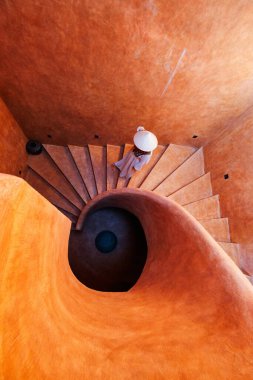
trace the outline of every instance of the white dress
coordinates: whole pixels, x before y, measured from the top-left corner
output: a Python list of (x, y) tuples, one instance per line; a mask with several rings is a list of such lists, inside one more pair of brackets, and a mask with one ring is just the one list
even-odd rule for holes
[(136, 157), (133, 151), (130, 151), (121, 160), (113, 164), (120, 170), (120, 177), (124, 177), (127, 179), (132, 178), (130, 177), (134, 174), (135, 170), (139, 171), (146, 164), (150, 161), (152, 155), (152, 151), (150, 154), (139, 155), (141, 156)]

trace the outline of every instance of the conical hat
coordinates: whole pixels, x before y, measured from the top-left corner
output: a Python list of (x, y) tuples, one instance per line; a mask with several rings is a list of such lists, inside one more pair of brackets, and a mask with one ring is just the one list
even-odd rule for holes
[(134, 143), (137, 148), (143, 151), (148, 152), (152, 151), (157, 147), (158, 143), (156, 136), (151, 132), (145, 130), (144, 127), (139, 127), (137, 128), (137, 132), (134, 136)]

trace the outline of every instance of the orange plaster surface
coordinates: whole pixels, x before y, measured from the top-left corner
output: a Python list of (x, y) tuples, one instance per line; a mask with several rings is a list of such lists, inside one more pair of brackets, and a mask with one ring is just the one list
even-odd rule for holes
[(25, 168), (27, 160), (27, 154), (26, 156), (25, 146), (27, 139), (19, 126), (4, 103), (0, 97), (0, 173), (7, 173), (15, 175), (22, 175), (22, 173)]
[[(211, 143), (204, 148), (204, 154), (206, 170), (211, 172), (211, 180), (214, 194), (219, 194), (222, 216), (228, 217), (230, 227), (231, 241), (246, 244), (253, 243), (253, 164), (253, 108), (251, 107), (243, 114), (228, 125), (224, 133)], [(225, 181), (224, 174), (228, 174), (229, 178)]]
[(126, 189), (112, 191), (99, 196), (90, 205), (90, 209), (119, 204), (134, 214), (141, 220), (148, 242), (148, 258), (142, 275), (136, 285), (127, 293), (104, 293), (91, 290), (79, 283), (70, 270), (67, 253), (70, 222), (40, 195), (22, 180), (12, 176), (0, 175), (0, 209), (1, 221), (0, 238), (0, 289), (1, 293), (0, 316), (0, 379), (127, 379), (193, 379), (253, 379), (253, 289), (248, 281), (232, 261), (196, 220), (175, 203), (152, 193)]
[[(182, 1), (154, 0), (58, 1), (46, 0), (34, 1), (28, 0), (0, 1), (0, 32), (1, 36), (0, 53), (0, 90), (7, 105), (29, 138), (36, 138), (45, 143), (53, 143), (57, 145), (116, 144), (131, 143), (136, 125), (143, 125), (157, 135), (160, 144), (174, 143), (187, 145), (202, 146), (210, 141), (230, 119), (240, 114), (252, 104), (253, 45), (253, 2), (243, 0)], [(198, 135), (198, 139), (192, 139), (193, 134)]]

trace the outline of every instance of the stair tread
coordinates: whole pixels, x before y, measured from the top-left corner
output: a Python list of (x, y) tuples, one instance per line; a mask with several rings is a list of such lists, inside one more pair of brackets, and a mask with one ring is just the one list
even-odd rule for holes
[(31, 186), (41, 194), (50, 202), (57, 207), (58, 207), (76, 216), (79, 216), (80, 212), (80, 210), (71, 203), (59, 193), (38, 174), (32, 170), (33, 169), (28, 168), (25, 179)]
[(57, 207), (61, 213), (63, 213), (67, 218), (71, 220), (72, 223), (76, 224), (78, 219), (77, 216), (75, 216), (67, 211), (59, 207)]
[(238, 266), (239, 266), (238, 251), (238, 247), (239, 245), (237, 243), (221, 242), (218, 241), (218, 243), (223, 249)]
[(123, 152), (123, 147), (118, 145), (113, 145), (107, 144), (107, 190), (114, 189), (116, 188), (119, 174), (119, 170), (114, 166), (113, 167), (113, 163), (118, 161), (121, 159)]
[(206, 198), (184, 205), (184, 208), (189, 212), (197, 219), (199, 220), (204, 219), (211, 219), (220, 218), (220, 211), (219, 196), (215, 195), (210, 197)]
[(253, 286), (253, 276), (246, 275), (246, 277)]
[(208, 173), (198, 178), (194, 181), (181, 188), (169, 196), (167, 197), (170, 199), (182, 205), (185, 205), (198, 200), (206, 198), (212, 196), (212, 191), (211, 178), (210, 173)]
[(93, 170), (95, 178), (98, 195), (99, 194), (105, 191), (106, 191), (107, 184), (106, 183), (106, 164), (107, 166), (106, 159), (106, 147), (102, 146), (90, 145), (88, 145)]
[(253, 272), (253, 262), (252, 258), (253, 246), (249, 249), (249, 245), (246, 250), (243, 244), (218, 242), (219, 244), (231, 258), (237, 265), (244, 274), (252, 278)]
[(57, 146), (45, 144), (44, 147), (48, 153), (54, 161), (64, 175), (78, 193), (83, 200), (87, 203), (90, 199), (90, 197), (83, 182), (76, 165), (68, 148), (63, 146)]
[(230, 235), (229, 230), (228, 219), (226, 218), (216, 218), (218, 219), (200, 220), (199, 221), (204, 228), (211, 234), (216, 241), (223, 242), (230, 242)]
[(75, 162), (81, 176), (89, 194), (90, 198), (92, 198), (96, 196), (97, 195), (97, 191), (94, 174), (90, 157), (89, 151), (87, 146), (81, 147), (77, 146), (69, 145), (69, 149)]
[(250, 276), (252, 276), (253, 274), (253, 243), (241, 243), (243, 244), (238, 244), (238, 265), (243, 272), (244, 273)]
[(162, 145), (158, 145), (158, 146), (153, 153), (151, 158), (149, 162), (145, 165), (143, 167), (140, 171), (138, 171), (133, 175), (128, 184), (129, 189), (130, 188), (139, 188), (154, 167), (157, 163), (167, 148), (167, 146)]
[(140, 188), (144, 190), (152, 190), (155, 188), (166, 178), (177, 168), (189, 157), (196, 151), (196, 148), (186, 146), (182, 146), (173, 144), (170, 144), (166, 149), (157, 163), (151, 171), (145, 180), (141, 185)]
[(28, 166), (31, 168), (43, 178), (67, 199), (79, 209), (81, 210), (85, 203), (76, 193), (73, 188), (61, 172), (57, 166), (43, 149), (42, 154), (34, 156), (30, 155), (28, 158)]
[[(129, 181), (129, 179), (123, 178), (119, 176), (118, 175), (117, 188), (118, 189), (120, 189), (126, 187)], [(125, 144), (124, 147), (123, 157), (133, 148), (133, 144)]]
[(173, 173), (162, 182), (159, 186), (154, 189), (154, 192), (160, 195), (168, 196), (184, 186), (188, 184), (204, 174), (204, 163), (203, 150), (204, 149), (200, 148), (177, 168)]
[[(85, 203), (91, 198), (102, 192), (115, 188), (120, 189), (127, 186), (150, 190), (155, 185), (154, 192), (166, 196), (182, 205), (186, 210), (192, 214), (234, 260), (236, 260), (237, 247), (230, 242), (228, 219), (220, 217), (219, 196), (212, 193), (210, 173), (204, 174), (203, 148), (198, 149), (170, 144), (168, 147), (159, 145), (148, 164), (139, 172), (129, 180), (119, 177), (119, 171), (111, 165), (132, 150), (133, 144), (125, 144), (124, 147), (112, 145), (102, 146), (89, 145), (85, 147), (71, 146), (67, 147), (50, 145), (46, 144), (42, 153), (37, 156), (28, 156), (28, 162), (27, 181), (71, 220), (75, 223)], [(166, 178), (160, 182), (165, 168), (166, 170)], [(154, 179), (157, 175), (158, 181)]]

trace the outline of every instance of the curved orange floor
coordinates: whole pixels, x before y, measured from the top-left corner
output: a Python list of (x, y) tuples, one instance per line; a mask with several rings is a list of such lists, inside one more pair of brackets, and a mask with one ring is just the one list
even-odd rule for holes
[(70, 222), (56, 209), (24, 181), (16, 177), (0, 175), (0, 210), (1, 220), (0, 241), (1, 295), (0, 318), (1, 327), (0, 378), (7, 379), (192, 379), (253, 379), (253, 288), (237, 267), (194, 218), (175, 203), (152, 193), (135, 190), (117, 190), (97, 198), (93, 207), (118, 204), (135, 214), (141, 221), (148, 241), (148, 258), (142, 275), (136, 285), (127, 293), (104, 293), (91, 290), (79, 283), (70, 270), (67, 253)]

